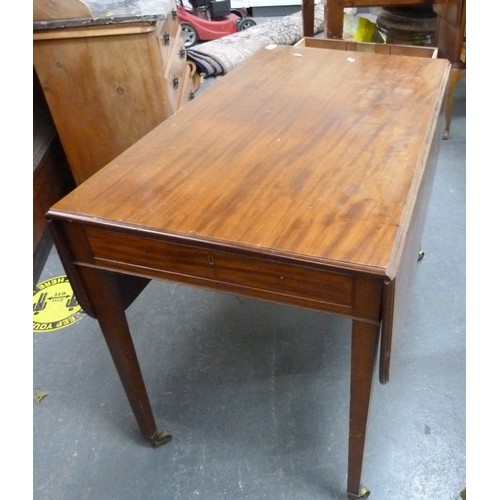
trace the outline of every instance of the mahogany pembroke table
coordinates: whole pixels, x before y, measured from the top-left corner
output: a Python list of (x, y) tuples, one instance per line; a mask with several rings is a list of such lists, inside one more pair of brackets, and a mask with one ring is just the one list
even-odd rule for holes
[(168, 432), (157, 428), (124, 312), (151, 279), (168, 280), (344, 316), (352, 319), (352, 337), (347, 487), (349, 496), (356, 499), (368, 493), (360, 484), (372, 376), (380, 348), (380, 382), (388, 382), (392, 335), (400, 331), (406, 296), (417, 264), (423, 227), (435, 170), (443, 120), (442, 104), (450, 69), (448, 60), (287, 46), (268, 46), (255, 54), (104, 167), (51, 208), (47, 217), (56, 246), (81, 307), (99, 323), (141, 432), (155, 447), (171, 440)]

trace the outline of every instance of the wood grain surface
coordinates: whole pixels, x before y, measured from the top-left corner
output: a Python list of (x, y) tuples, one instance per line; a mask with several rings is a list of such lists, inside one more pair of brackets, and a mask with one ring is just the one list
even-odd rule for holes
[(432, 59), (278, 46), (262, 50), (140, 140), (55, 206), (52, 215), (74, 213), (80, 219), (155, 232), (187, 239), (219, 242), (221, 246), (274, 254), (389, 277), (396, 272), (432, 141), (448, 76), (448, 61)]

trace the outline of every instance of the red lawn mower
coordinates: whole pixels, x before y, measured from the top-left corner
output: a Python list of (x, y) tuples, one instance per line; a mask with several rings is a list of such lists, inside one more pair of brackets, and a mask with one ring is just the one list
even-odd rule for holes
[(231, 5), (230, 0), (188, 0), (192, 7), (191, 10), (184, 5), (182, 0), (178, 0), (178, 7), (177, 12), (186, 48), (193, 47), (197, 42), (213, 40), (241, 31), (257, 24), (251, 17), (247, 17), (247, 13), (245, 9), (231, 9)]

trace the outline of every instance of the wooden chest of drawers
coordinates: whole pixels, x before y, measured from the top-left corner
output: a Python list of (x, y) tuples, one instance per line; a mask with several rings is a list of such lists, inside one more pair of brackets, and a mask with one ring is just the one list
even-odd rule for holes
[(195, 95), (174, 0), (161, 1), (164, 10), (159, 15), (101, 19), (80, 19), (34, 23), (33, 46), (34, 65), (76, 183), (80, 184), (159, 124), (174, 113)]

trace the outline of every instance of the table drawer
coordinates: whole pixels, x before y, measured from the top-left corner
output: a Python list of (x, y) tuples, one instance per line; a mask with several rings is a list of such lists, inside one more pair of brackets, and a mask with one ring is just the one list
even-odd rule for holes
[(121, 233), (112, 233), (88, 226), (86, 232), (95, 264), (101, 267), (131, 272), (137, 274), (152, 275), (180, 282), (195, 283), (217, 289), (238, 292), (249, 295), (273, 299), (288, 303), (302, 303), (292, 298), (307, 300), (307, 304), (315, 302), (329, 305), (319, 309), (333, 310), (332, 305), (338, 313), (352, 314), (354, 306), (354, 290), (356, 278), (350, 275), (317, 268), (271, 260), (267, 257), (254, 256), (231, 251), (215, 250)]

